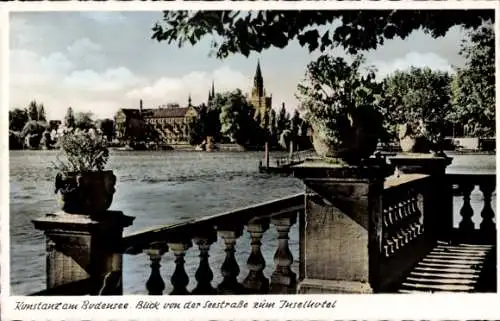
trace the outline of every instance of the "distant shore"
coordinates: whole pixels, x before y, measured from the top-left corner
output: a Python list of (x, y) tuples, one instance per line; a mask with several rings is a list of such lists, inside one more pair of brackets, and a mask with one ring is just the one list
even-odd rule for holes
[[(264, 152), (264, 148), (246, 148), (240, 145), (236, 144), (219, 144), (214, 152)], [(138, 152), (142, 151), (147, 152), (172, 152), (176, 151), (187, 152), (206, 152), (202, 150), (198, 150), (196, 146), (194, 146), (187, 144), (176, 144), (172, 145), (168, 145), (173, 149), (163, 150), (129, 150), (131, 151)], [(458, 155), (496, 155), (496, 151), (485, 151), (463, 150), (444, 150), (445, 154), (449, 156)], [(12, 149), (8, 151), (47, 151), (47, 149)], [(283, 150), (270, 150), (270, 153), (287, 153), (287, 151)], [(110, 147), (110, 150), (120, 152), (119, 147)], [(48, 149), (56, 151), (58, 149)]]

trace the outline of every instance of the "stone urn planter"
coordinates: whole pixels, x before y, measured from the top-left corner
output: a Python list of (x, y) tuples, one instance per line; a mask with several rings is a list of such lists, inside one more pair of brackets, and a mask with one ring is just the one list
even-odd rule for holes
[(77, 173), (78, 172), (57, 173), (55, 181), (55, 192), (58, 196), (58, 201), (63, 211), (70, 214), (93, 215), (97, 215), (107, 210), (111, 205), (115, 191), (116, 177), (111, 170), (106, 171), (92, 171)]
[(111, 170), (104, 170), (109, 157), (109, 152), (106, 139), (101, 131), (92, 129), (84, 130), (63, 127), (59, 132), (57, 145), (60, 147), (66, 158), (66, 162), (57, 158), (58, 163), (54, 163), (55, 167), (58, 171), (55, 180), (55, 192), (58, 196), (58, 200), (62, 210), (67, 213), (94, 216), (98, 216), (107, 210), (111, 205), (115, 191), (116, 177)]
[(314, 149), (320, 157), (327, 158), (335, 158), (340, 160), (349, 165), (359, 165), (363, 160), (368, 158), (373, 154), (377, 147), (378, 141), (381, 131), (381, 127), (380, 114), (370, 107), (363, 108), (359, 107), (353, 111), (345, 114), (345, 119), (337, 118), (337, 124), (338, 126), (336, 131), (331, 131), (326, 128), (312, 122), (312, 141)]
[(312, 143), (319, 156), (323, 158), (335, 158), (327, 161), (350, 166), (364, 165), (376, 149), (379, 139), (383, 133), (383, 119), (379, 111), (379, 105), (378, 94), (381, 89), (373, 69), (362, 67), (366, 62), (362, 55), (357, 55), (349, 62), (342, 58), (331, 55), (324, 54), (308, 64), (304, 80), (298, 84), (296, 96), (300, 103), (299, 109), (304, 112), (305, 119), (312, 128)]
[(403, 153), (430, 153), (430, 143), (423, 133), (424, 129), (421, 124), (417, 125), (410, 123), (407, 123), (399, 125), (399, 134), (400, 146)]

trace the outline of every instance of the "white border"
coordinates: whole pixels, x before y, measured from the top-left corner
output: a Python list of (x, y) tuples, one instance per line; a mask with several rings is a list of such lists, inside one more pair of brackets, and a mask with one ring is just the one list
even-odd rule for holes
[(1, 272), (0, 277), (2, 304), (4, 295), (10, 295), (10, 290), (10, 282), (9, 278), (10, 274), (10, 248), (9, 225), (10, 227), (9, 210), (9, 156), (8, 145), (9, 137), (8, 132), (9, 124), (8, 126), (9, 76), (9, 34), (8, 13), (6, 9), (0, 7), (0, 70), (1, 74), (0, 87), (0, 111), (1, 115), (0, 120), (0, 148), (0, 204), (1, 208), (0, 213), (0, 241)]
[[(0, 164), (1, 244), (1, 304), (2, 319), (71, 320), (90, 319), (95, 320), (135, 320), (140, 319), (185, 320), (235, 320), (291, 319), (295, 320), (324, 319), (487, 319), (500, 318), (500, 294), (444, 294), (422, 295), (338, 295), (260, 296), (172, 297), (168, 296), (154, 297), (129, 296), (117, 297), (10, 297), (9, 212), (8, 145), (8, 135), (2, 134), (0, 138)], [(8, 12), (27, 11), (153, 11), (183, 9), (237, 9), (241, 10), (262, 9), (437, 9), (497, 9), (495, 14), (497, 85), (500, 80), (498, 53), (500, 36), (500, 27), (498, 13), (498, 1), (398, 1), (351, 1), (251, 2), (247, 1), (195, 2), (142, 2), (138, 1), (128, 2), (78, 2), (74, 1), (62, 2), (14, 2), (4, 3), (0, 6), (1, 76), (1, 104), (0, 131), (8, 133), (8, 117), (9, 33)], [(255, 309), (171, 310), (151, 311), (137, 310), (133, 307), (142, 299), (160, 301), (162, 306), (166, 302), (211, 301), (233, 301), (246, 300), (251, 304), (258, 299), (278, 303), (282, 299), (296, 302), (307, 300), (322, 301), (326, 300), (337, 301), (335, 309), (290, 309), (286, 310), (274, 309)], [(124, 311), (117, 310), (93, 311), (77, 310), (71, 313), (59, 311), (13, 311), (17, 300), (22, 300), (26, 303), (49, 302), (81, 303), (84, 299), (93, 302), (116, 302), (127, 303), (132, 307)], [(497, 108), (500, 100), (500, 94), (497, 88)], [(500, 122), (497, 115), (497, 129)], [(497, 201), (497, 214), (500, 206)], [(497, 283), (500, 290), (500, 277)], [(498, 157), (496, 166), (500, 164)], [(497, 219), (497, 234), (499, 224)]]
[(287, 10), (302, 9), (306, 10), (349, 9), (443, 9), (496, 9), (498, 1), (494, 0), (472, 0), (418, 1), (414, 0), (392, 1), (388, 0), (374, 1), (365, 0), (351, 1), (320, 0), (298, 1), (230, 1), (226, 0), (220, 1), (185, 1), (181, 0), (169, 1), (132, 1), (120, 2), (100, 1), (96, 2), (92, 1), (87, 1), (21, 2), (17, 1), (9, 2), (1, 6), (10, 11), (144, 11), (181, 10), (220, 9), (251, 10), (260, 9)]

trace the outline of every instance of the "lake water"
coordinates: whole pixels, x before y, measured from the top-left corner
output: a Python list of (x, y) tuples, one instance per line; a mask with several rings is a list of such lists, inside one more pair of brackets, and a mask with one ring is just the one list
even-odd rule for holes
[[(302, 181), (291, 177), (284, 177), (258, 173), (257, 166), (263, 152), (231, 153), (160, 152), (113, 152), (108, 167), (113, 169), (118, 179), (112, 209), (123, 211), (127, 215), (136, 217), (133, 225), (125, 230), (125, 234), (158, 225), (175, 223), (189, 218), (205, 216), (304, 191)], [(45, 241), (42, 233), (34, 229), (31, 220), (46, 214), (59, 210), (55, 199), (53, 183), (56, 172), (51, 165), (59, 152), (53, 151), (10, 151), (10, 212), (11, 294), (15, 295), (31, 293), (45, 288)], [(124, 292), (128, 294), (146, 293), (145, 284), (150, 272), (148, 256), (142, 254), (134, 256), (124, 255)], [(460, 155), (455, 157), (448, 172), (480, 172), (491, 173), (495, 171), (495, 157), (486, 155)], [(271, 227), (263, 238), (263, 251), (267, 264), (265, 273), (268, 277), (272, 271), (274, 253), (276, 244), (276, 234)], [(223, 245), (220, 239), (210, 250), (210, 261), (214, 276), (214, 285), (220, 281), (220, 267), (224, 258)], [(237, 242), (237, 259), (241, 269), (240, 279), (247, 275), (246, 263), (250, 250), (248, 236), (246, 232)], [(186, 254), (186, 270), (191, 278), (189, 288), (195, 286), (194, 273), (197, 267), (198, 250), (192, 247)], [(166, 253), (162, 260), (162, 274), (169, 291), (170, 287), (169, 280), (174, 266), (172, 253)], [(297, 224), (291, 230), (290, 248), (296, 259), (298, 251)], [(481, 210), (481, 196), (477, 189), (472, 196), (475, 209)]]

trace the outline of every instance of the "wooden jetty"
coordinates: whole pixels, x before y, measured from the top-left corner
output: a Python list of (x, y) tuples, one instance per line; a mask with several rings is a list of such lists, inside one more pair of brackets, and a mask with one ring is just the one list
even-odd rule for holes
[(265, 148), (264, 162), (260, 161), (259, 164), (259, 172), (264, 173), (269, 173), (292, 174), (292, 167), (302, 163), (309, 158), (315, 157), (317, 155), (313, 149), (301, 151), (293, 152), (293, 149), (290, 149), (289, 155), (286, 156), (274, 157), (270, 160), (269, 149), (266, 143)]
[[(285, 156), (274, 157), (270, 158), (269, 151), (267, 144), (265, 146), (264, 161), (259, 161), (259, 172), (264, 173), (288, 174), (292, 174), (293, 170), (292, 169), (293, 166), (298, 165), (309, 159), (316, 158), (318, 157), (317, 153), (312, 149), (305, 150), (301, 151), (293, 152), (293, 148), (291, 145), (289, 155)], [(384, 149), (378, 148), (375, 154), (385, 158), (388, 157), (394, 156), (397, 154), (394, 150), (388, 149)]]

